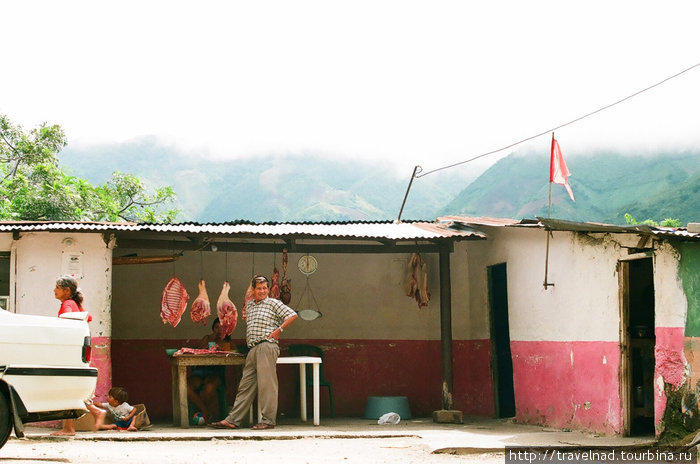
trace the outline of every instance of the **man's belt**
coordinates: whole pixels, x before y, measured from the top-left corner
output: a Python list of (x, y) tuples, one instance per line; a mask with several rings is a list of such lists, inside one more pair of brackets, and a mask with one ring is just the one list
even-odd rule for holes
[(252, 348), (260, 344), (265, 342), (269, 342), (269, 340), (267, 339), (262, 339), (248, 344), (248, 347), (251, 348)]

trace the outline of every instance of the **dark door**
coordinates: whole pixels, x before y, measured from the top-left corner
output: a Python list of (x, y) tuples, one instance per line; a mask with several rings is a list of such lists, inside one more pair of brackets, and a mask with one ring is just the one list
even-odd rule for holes
[(513, 381), (513, 372), (509, 332), (506, 263), (488, 266), (489, 299), (490, 305), (491, 325), (492, 360), (496, 406), (496, 417), (515, 417), (515, 405)]
[(654, 434), (654, 376), (655, 358), (654, 354), (655, 342), (655, 314), (653, 272), (653, 262), (651, 258), (644, 258), (630, 261), (626, 263), (627, 287), (624, 292), (628, 299), (628, 312), (626, 319), (626, 331), (629, 342), (628, 377), (627, 392), (631, 409), (630, 414), (630, 434), (634, 436)]

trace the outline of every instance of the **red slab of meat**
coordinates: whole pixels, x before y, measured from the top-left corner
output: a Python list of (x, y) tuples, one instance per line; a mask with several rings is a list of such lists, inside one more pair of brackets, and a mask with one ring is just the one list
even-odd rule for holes
[(285, 304), (289, 304), (291, 300), (291, 279), (284, 277), (281, 285), (280, 300)]
[(196, 323), (199, 322), (206, 325), (206, 320), (211, 313), (210, 304), (204, 280), (200, 280), (198, 286), (199, 290), (199, 294), (192, 304), (191, 306), (190, 313), (192, 321)]
[(173, 354), (174, 356), (186, 354), (193, 354), (195, 355), (202, 354), (225, 353), (229, 355), (230, 351), (224, 351), (218, 350), (214, 347), (209, 349), (200, 349), (194, 348), (185, 347), (181, 348)]
[(246, 309), (247, 303), (253, 299), (254, 299), (254, 290), (252, 286), (253, 285), (249, 285), (247, 289), (244, 297), (244, 301), (242, 309), (242, 316), (243, 320), (246, 320)]
[(228, 294), (230, 289), (230, 285), (228, 282), (224, 282), (221, 293), (217, 302), (217, 312), (221, 325), (222, 335), (225, 336), (230, 335), (235, 329), (237, 322), (237, 310), (235, 306), (229, 298)]
[(173, 277), (168, 283), (164, 289), (161, 304), (161, 316), (163, 324), (168, 323), (175, 328), (179, 323), (182, 315), (186, 308), (189, 296), (184, 286), (179, 279)]
[(271, 286), (269, 292), (269, 296), (272, 298), (279, 299), (281, 294), (279, 283), (279, 271), (275, 266), (271, 278)]
[(288, 279), (287, 274), (288, 257), (287, 248), (283, 249), (282, 261), (282, 265), (283, 277), (280, 290), (280, 295), (279, 299), (285, 304), (289, 304), (291, 300), (291, 279)]

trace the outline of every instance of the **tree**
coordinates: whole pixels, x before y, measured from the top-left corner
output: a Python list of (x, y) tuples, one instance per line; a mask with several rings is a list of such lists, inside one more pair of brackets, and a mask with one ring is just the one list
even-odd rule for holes
[(151, 194), (147, 194), (143, 181), (134, 175), (117, 172), (112, 173), (112, 178), (102, 186), (95, 189), (100, 207), (99, 215), (107, 220), (112, 221), (124, 220), (136, 222), (172, 222), (176, 220), (178, 213), (177, 209), (162, 211), (161, 206), (175, 197), (175, 193), (170, 186), (157, 189)]
[(20, 125), (13, 124), (6, 116), (0, 114), (0, 219), (9, 220), (80, 220), (101, 221), (174, 222), (180, 212), (176, 209), (167, 209), (166, 205), (174, 201), (176, 194), (170, 187), (154, 188), (152, 194), (142, 180), (132, 174), (113, 173), (111, 179), (101, 186), (93, 186), (87, 180), (67, 174), (58, 166), (58, 153), (67, 144), (65, 134), (60, 126), (43, 124), (25, 134)]
[(676, 228), (681, 226), (679, 219), (669, 218), (664, 219), (660, 224), (651, 219), (646, 219), (640, 223), (633, 217), (628, 212), (624, 216), (627, 224), (634, 225), (641, 224), (646, 225), (667, 227), (671, 227)]

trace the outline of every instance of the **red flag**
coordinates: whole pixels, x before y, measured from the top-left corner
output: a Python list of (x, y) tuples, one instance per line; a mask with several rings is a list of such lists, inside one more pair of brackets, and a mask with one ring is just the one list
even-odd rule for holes
[(551, 158), (550, 165), (550, 182), (556, 183), (562, 185), (564, 185), (572, 201), (575, 201), (572, 190), (568, 182), (567, 177), (571, 175), (567, 167), (558, 143), (552, 134)]

